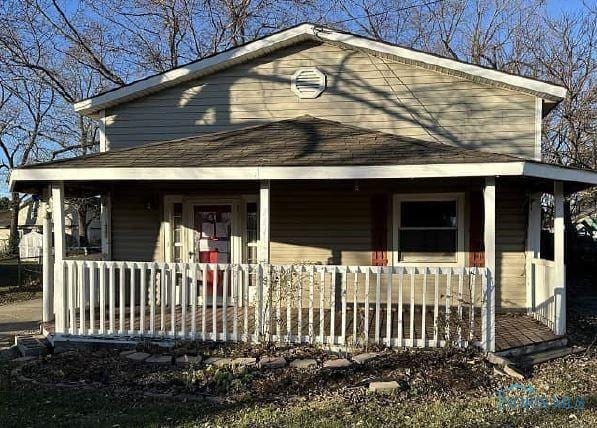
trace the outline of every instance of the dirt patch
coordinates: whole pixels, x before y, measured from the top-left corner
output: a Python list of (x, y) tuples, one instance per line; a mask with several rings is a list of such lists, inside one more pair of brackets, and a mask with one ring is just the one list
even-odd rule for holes
[(0, 287), (0, 306), (6, 305), (23, 301), (31, 300), (42, 297), (42, 287), (41, 283), (35, 282), (20, 286)]
[[(128, 393), (162, 396), (215, 396), (236, 402), (293, 400), (325, 394), (338, 395), (351, 402), (366, 400), (368, 382), (382, 380), (395, 380), (400, 382), (401, 393), (388, 399), (395, 400), (422, 397), (460, 397), (481, 391), (493, 391), (498, 384), (492, 370), (477, 352), (470, 350), (413, 350), (384, 352), (374, 360), (362, 365), (354, 364), (348, 368), (334, 370), (322, 368), (323, 360), (335, 357), (317, 348), (311, 347), (297, 347), (290, 349), (255, 348), (242, 345), (236, 346), (203, 345), (194, 345), (192, 350), (180, 347), (167, 351), (171, 356), (187, 353), (199, 354), (205, 359), (211, 356), (251, 356), (272, 355), (283, 356), (289, 360), (296, 358), (314, 358), (319, 363), (317, 368), (305, 370), (287, 368), (272, 370), (262, 370), (252, 367), (220, 368), (202, 365), (184, 367), (173, 365), (156, 365), (134, 362), (122, 357), (118, 350), (105, 350), (94, 352), (70, 352), (47, 356), (26, 365), (21, 371), (22, 375), (43, 384), (115, 390)], [(139, 345), (146, 350), (147, 346)]]

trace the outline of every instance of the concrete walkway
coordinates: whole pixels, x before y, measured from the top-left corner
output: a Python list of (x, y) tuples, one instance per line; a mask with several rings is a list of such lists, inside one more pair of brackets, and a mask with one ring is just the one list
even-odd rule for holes
[(0, 348), (14, 344), (14, 336), (18, 334), (35, 333), (39, 332), (39, 324), (42, 318), (42, 298), (32, 300), (14, 303), (8, 305), (0, 306)]

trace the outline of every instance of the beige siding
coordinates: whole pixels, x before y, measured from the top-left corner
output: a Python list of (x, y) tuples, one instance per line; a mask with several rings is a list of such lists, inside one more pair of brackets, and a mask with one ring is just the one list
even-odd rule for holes
[(514, 184), (502, 184), (498, 181), (496, 200), (496, 266), (498, 282), (496, 292), (496, 297), (498, 304), (501, 308), (524, 308), (526, 304), (525, 263), (525, 247), (527, 216), (527, 199), (524, 189)]
[[(126, 190), (115, 190), (112, 194), (112, 254), (114, 260), (137, 261), (143, 261), (162, 260), (162, 249), (160, 233), (161, 211), (156, 194), (148, 189), (127, 187)], [(150, 203), (150, 209), (146, 206)]]
[(371, 264), (371, 235), (369, 195), (350, 193), (340, 191), (332, 193), (328, 191), (309, 191), (293, 189), (276, 189), (275, 184), (271, 197), (271, 262), (282, 264), (298, 262), (324, 264), (367, 265)]
[[(328, 119), (407, 136), (529, 157), (534, 156), (534, 117), (535, 101), (533, 97), (505, 89), (496, 88), (448, 75), (330, 45), (309, 42), (286, 49), (199, 80), (192, 81), (109, 110), (106, 115), (106, 134), (112, 149), (230, 129), (308, 114)], [(317, 99), (298, 99), (290, 89), (290, 78), (297, 67), (316, 66), (328, 76), (328, 89)]]

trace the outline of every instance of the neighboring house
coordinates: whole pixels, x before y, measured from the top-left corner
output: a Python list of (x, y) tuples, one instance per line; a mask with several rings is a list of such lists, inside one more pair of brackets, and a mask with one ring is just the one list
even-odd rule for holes
[[(38, 215), (40, 207), (40, 201), (35, 200), (32, 198), (26, 198), (21, 204), (18, 217), (18, 226), (19, 238), (31, 232), (41, 233), (42, 229), (42, 220)], [(0, 253), (4, 252), (8, 249), (10, 234), (10, 229), (12, 217), (12, 210), (5, 210), (0, 212)]]
[[(46, 330), (53, 340), (82, 337), (142, 338), (149, 337), (225, 340), (271, 340), (345, 346), (373, 342), (396, 346), (432, 346), (477, 344), (490, 351), (554, 339), (565, 333), (565, 304), (563, 195), (597, 184), (597, 173), (541, 163), (541, 120), (567, 93), (563, 87), (308, 24), (304, 24), (76, 103), (76, 111), (100, 121), (102, 153), (30, 166), (14, 171), (10, 178), (11, 189), (39, 194), (50, 184), (55, 232), (63, 229), (64, 197), (72, 193), (102, 196), (103, 261), (66, 260), (60, 232), (55, 237), (54, 276), (45, 300)], [(541, 224), (539, 202), (541, 193), (553, 193), (556, 207), (554, 261), (537, 259)], [(530, 314), (513, 320), (507, 313)]]
[[(44, 211), (42, 202), (36, 198), (26, 198), (21, 204), (19, 212), (18, 223), (19, 238), (21, 239), (32, 232), (37, 234), (41, 234), (43, 230), (43, 215)], [(65, 210), (66, 214), (65, 219), (65, 232), (67, 240), (67, 246), (70, 248), (80, 247), (78, 228), (78, 217), (74, 208), (70, 205), (66, 203)], [(12, 214), (11, 210), (0, 211), (0, 253), (6, 251), (8, 247)], [(88, 214), (90, 222), (87, 232), (90, 246), (101, 246), (100, 225), (99, 219), (92, 219), (91, 214)], [(36, 254), (35, 250), (26, 251), (27, 254)], [(32, 243), (38, 240), (31, 240)]]

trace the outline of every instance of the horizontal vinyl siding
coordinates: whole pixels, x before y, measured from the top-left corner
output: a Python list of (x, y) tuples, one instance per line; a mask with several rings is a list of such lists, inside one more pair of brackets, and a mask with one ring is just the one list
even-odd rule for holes
[(512, 308), (520, 309), (526, 307), (525, 260), (525, 247), (527, 216), (527, 200), (524, 190), (508, 184), (502, 184), (498, 181), (496, 200), (496, 273), (498, 280), (496, 291), (496, 297), (498, 306), (505, 309)]
[[(309, 42), (286, 49), (202, 79), (189, 82), (109, 110), (106, 115), (106, 133), (112, 149), (212, 132), (226, 130), (309, 114), (328, 119), (405, 136), (442, 141), (467, 147), (530, 157), (534, 156), (534, 114), (535, 102), (533, 97), (504, 89), (496, 88), (390, 60), (370, 57), (363, 53), (326, 44), (320, 45)], [(327, 75), (327, 89), (318, 99), (299, 99), (290, 91), (290, 79), (297, 67), (316, 66)]]
[(371, 261), (371, 232), (369, 195), (362, 195), (353, 193), (297, 190), (292, 188), (276, 190), (275, 185), (271, 197), (271, 242), (270, 246), (271, 262), (275, 264), (302, 263), (360, 265), (369, 265)]
[[(142, 189), (127, 188), (126, 190), (117, 190), (112, 193), (112, 254), (114, 260), (135, 261), (162, 261), (162, 247), (160, 229), (160, 207), (154, 192)], [(151, 201), (151, 209), (147, 209), (147, 201)]]

